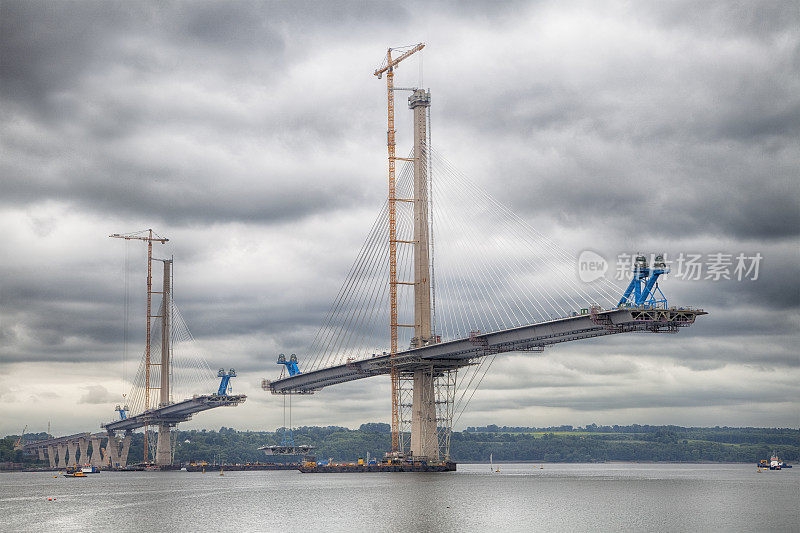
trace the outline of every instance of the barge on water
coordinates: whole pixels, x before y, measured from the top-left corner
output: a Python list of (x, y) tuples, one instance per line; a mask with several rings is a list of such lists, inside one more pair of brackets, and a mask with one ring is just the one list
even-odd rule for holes
[(185, 469), (190, 472), (210, 472), (222, 469), (226, 471), (254, 471), (277, 470), (296, 470), (300, 467), (299, 463), (252, 463), (248, 464), (228, 464), (222, 465), (200, 464), (190, 464), (185, 466)]
[(326, 464), (308, 463), (304, 464), (299, 467), (300, 472), (305, 473), (349, 473), (372, 472), (447, 472), (456, 471), (456, 463), (452, 462), (443, 462), (435, 464), (417, 463), (407, 463), (389, 464), (385, 463), (375, 464)]
[(402, 454), (387, 453), (383, 461), (359, 459), (357, 463), (335, 463), (331, 461), (320, 461), (306, 460), (299, 467), (300, 473), (350, 473), (375, 472), (449, 472), (456, 471), (457, 463), (450, 461), (429, 461), (425, 458), (413, 457)]

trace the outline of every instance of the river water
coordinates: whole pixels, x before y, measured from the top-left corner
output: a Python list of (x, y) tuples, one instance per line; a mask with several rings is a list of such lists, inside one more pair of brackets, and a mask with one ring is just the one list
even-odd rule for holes
[(212, 531), (260, 532), (361, 531), (751, 531), (800, 531), (800, 469), (761, 472), (753, 465), (616, 464), (500, 464), (500, 473), (491, 472), (488, 464), (461, 464), (457, 472), (436, 474), (412, 473), (304, 474), (294, 471), (220, 472), (104, 472), (81, 479), (54, 477), (53, 473), (0, 473), (0, 531), (179, 532)]

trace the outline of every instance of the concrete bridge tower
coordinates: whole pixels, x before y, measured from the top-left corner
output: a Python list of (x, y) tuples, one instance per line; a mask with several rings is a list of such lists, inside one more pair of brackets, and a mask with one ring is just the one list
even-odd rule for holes
[[(411, 343), (413, 348), (433, 343), (431, 294), (428, 201), (428, 165), (427, 126), (428, 110), (430, 106), (430, 92), (423, 89), (415, 89), (409, 99), (409, 108), (413, 110), (414, 148), (414, 311), (414, 337)], [(432, 370), (415, 370), (413, 374), (413, 389), (410, 451), (413, 456), (422, 456), (432, 460), (439, 460), (434, 382), (435, 378)]]
[[(171, 287), (170, 280), (172, 260), (164, 260), (162, 303), (161, 310), (161, 350), (160, 373), (160, 394), (159, 407), (164, 407), (170, 403), (170, 353), (171, 345), (170, 341), (171, 295)], [(171, 439), (170, 437), (171, 429), (168, 423), (159, 423), (158, 428), (158, 433), (156, 449), (156, 465), (170, 465), (172, 461)]]

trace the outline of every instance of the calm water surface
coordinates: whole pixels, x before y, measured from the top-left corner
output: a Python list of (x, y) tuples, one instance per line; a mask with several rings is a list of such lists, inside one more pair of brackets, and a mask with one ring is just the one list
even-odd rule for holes
[(800, 531), (800, 469), (760, 472), (752, 465), (584, 464), (500, 465), (501, 473), (491, 473), (488, 465), (461, 465), (454, 474), (302, 474), (292, 471), (206, 473), (168, 472), (101, 473), (82, 479), (54, 478), (52, 473), (0, 473), (0, 531), (178, 532), (215, 531), (446, 531)]

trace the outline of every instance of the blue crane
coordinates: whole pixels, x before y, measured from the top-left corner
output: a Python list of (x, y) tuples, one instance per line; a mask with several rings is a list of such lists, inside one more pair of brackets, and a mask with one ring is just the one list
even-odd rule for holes
[(232, 377), (236, 377), (236, 373), (234, 369), (230, 369), (230, 372), (225, 372), (225, 368), (221, 368), (218, 372), (218, 376), (221, 380), (217, 396), (227, 396), (229, 391), (230, 386), (229, 382)]
[(120, 418), (120, 420), (124, 420), (127, 418), (129, 410), (128, 406), (126, 404), (123, 408), (119, 405), (115, 406), (115, 411), (119, 412)]
[(297, 355), (292, 353), (288, 362), (284, 354), (280, 354), (277, 360), (277, 364), (285, 365), (290, 377), (302, 373), (299, 369)]
[[(283, 407), (284, 411), (284, 422), (283, 435), (280, 446), (285, 447), (294, 447), (293, 432), (291, 425), (291, 394), (288, 394), (289, 398), (289, 427), (286, 426), (286, 394), (284, 397), (284, 403)], [(278, 357), (277, 364), (284, 365), (290, 377), (303, 373), (299, 370), (297, 355), (292, 353), (288, 361), (282, 352)]]
[(619, 302), (617, 307), (663, 308), (667, 308), (667, 300), (657, 283), (659, 276), (670, 271), (667, 267), (662, 254), (656, 255), (652, 267), (649, 267), (645, 255), (636, 255), (633, 271), (633, 278)]

